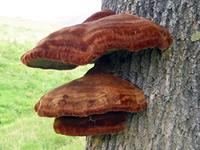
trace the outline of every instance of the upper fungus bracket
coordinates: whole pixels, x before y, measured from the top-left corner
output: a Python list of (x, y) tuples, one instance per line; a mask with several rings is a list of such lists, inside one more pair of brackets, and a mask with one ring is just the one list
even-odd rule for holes
[(107, 9), (100, 11), (95, 13), (86, 19), (83, 23), (92, 21), (100, 19), (111, 15), (115, 15), (116, 13), (114, 11)]
[(128, 14), (116, 14), (110, 10), (104, 10), (94, 14), (84, 21), (84, 23), (61, 29), (51, 34), (45, 38), (34, 48), (26, 53), (22, 56), (21, 61), (26, 65), (30, 67), (36, 67), (46, 69), (56, 69), (60, 70), (67, 69), (72, 69), (79, 65), (83, 65), (95, 62), (99, 58), (103, 55), (110, 52), (123, 50), (125, 49), (131, 52), (137, 52), (143, 49), (150, 48), (158, 48), (162, 50), (166, 49), (170, 46), (172, 42), (172, 38), (170, 34), (167, 29), (148, 20), (144, 18)]

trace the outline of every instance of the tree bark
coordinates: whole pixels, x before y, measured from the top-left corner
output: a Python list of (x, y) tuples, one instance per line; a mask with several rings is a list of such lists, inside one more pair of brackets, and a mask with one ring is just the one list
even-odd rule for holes
[(148, 108), (144, 112), (136, 113), (129, 113), (126, 129), (119, 134), (87, 137), (87, 150), (176, 150), (200, 150), (200, 31), (200, 0), (113, 0), (102, 0), (102, 9), (112, 9), (118, 13), (127, 11), (134, 14), (148, 18), (161, 25), (165, 26), (173, 35), (174, 39), (172, 47), (162, 53), (157, 49), (146, 49), (139, 53), (119, 52), (108, 55), (98, 61), (96, 65), (103, 64), (105, 70), (120, 76), (125, 79), (130, 81), (143, 89), (148, 99)]

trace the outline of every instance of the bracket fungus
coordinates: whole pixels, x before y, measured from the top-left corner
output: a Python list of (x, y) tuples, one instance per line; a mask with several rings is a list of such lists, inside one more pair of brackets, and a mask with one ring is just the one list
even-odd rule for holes
[(54, 129), (56, 133), (65, 135), (76, 136), (85, 136), (105, 134), (113, 134), (119, 132), (125, 128), (125, 123), (127, 116), (125, 112), (109, 112), (104, 114), (98, 115), (94, 115), (87, 117), (72, 117), (68, 116), (56, 118), (54, 122)]
[(136, 86), (118, 77), (114, 76), (110, 74), (102, 73), (88, 73), (83, 77), (70, 82), (55, 89), (45, 94), (37, 104), (36, 103), (35, 109), (39, 116), (51, 117), (55, 117), (54, 128), (57, 133), (68, 135), (87, 135), (104, 134), (113, 133), (117, 132), (121, 130), (125, 127), (126, 116), (126, 112), (138, 112), (144, 110), (147, 106), (147, 102), (145, 97), (143, 91)]
[(114, 12), (107, 10), (98, 12), (87, 19), (83, 23), (61, 29), (51, 34), (39, 42), (37, 46), (31, 50), (27, 52), (22, 56), (21, 61), (26, 65), (30, 67), (34, 67), (46, 69), (59, 69), (57, 70), (72, 69), (79, 65), (83, 65), (95, 62), (98, 58), (107, 53), (120, 50), (125, 49), (132, 52), (136, 52), (142, 49), (151, 48), (158, 48), (162, 50), (166, 49), (170, 46), (172, 42), (172, 38), (168, 30), (161, 26), (156, 24), (151, 21), (144, 18), (128, 14), (115, 14)]
[(35, 106), (35, 110), (39, 116), (50, 117), (55, 117), (54, 126), (55, 132), (66, 135), (81, 136), (116, 133), (125, 128), (126, 116), (127, 118), (126, 112), (138, 112), (144, 110), (147, 106), (147, 101), (145, 97), (144, 92), (135, 85), (116, 76), (106, 73), (102, 68), (98, 68), (96, 60), (100, 58), (101, 56), (114, 51), (125, 50), (133, 52), (137, 52), (143, 49), (150, 48), (158, 48), (161, 50), (167, 49), (172, 43), (172, 38), (167, 29), (144, 18), (128, 14), (117, 14), (110, 10), (104, 10), (94, 14), (85, 20), (83, 23), (61, 29), (51, 34), (39, 42), (37, 46), (31, 50), (27, 52), (21, 57), (21, 60), (26, 66), (47, 69), (56, 69), (61, 70), (68, 69), (72, 69), (80, 65), (92, 63), (96, 63), (95, 67), (88, 71), (83, 77), (70, 82), (55, 89), (45, 94)]
[(83, 23), (92, 21), (97, 20), (104, 17), (112, 15), (113, 15), (117, 14), (113, 11), (108, 9), (106, 9), (95, 13), (86, 19)]

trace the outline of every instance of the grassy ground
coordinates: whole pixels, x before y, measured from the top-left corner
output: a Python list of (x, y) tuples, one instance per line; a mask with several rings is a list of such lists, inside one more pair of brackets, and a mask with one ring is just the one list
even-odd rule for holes
[(37, 41), (49, 33), (60, 28), (56, 26), (34, 23), (10, 19), (0, 17), (0, 150), (64, 150), (79, 150), (84, 149), (85, 139), (78, 137), (69, 137), (55, 134), (52, 127), (53, 119), (43, 118), (38, 117), (33, 110), (34, 105), (44, 93), (53, 88), (83, 75), (90, 67), (90, 66), (83, 67), (70, 71), (42, 70), (29, 68), (21, 64), (20, 59), (21, 55), (27, 50), (33, 47)]

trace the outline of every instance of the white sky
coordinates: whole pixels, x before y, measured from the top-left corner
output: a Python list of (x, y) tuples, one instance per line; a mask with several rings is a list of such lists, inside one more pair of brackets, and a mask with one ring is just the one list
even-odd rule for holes
[(29, 19), (36, 21), (57, 21), (61, 19), (65, 19), (70, 18), (68, 19), (75, 18), (79, 18), (79, 20), (83, 20), (90, 15), (95, 12), (100, 10), (101, 6), (101, 0), (0, 0), (0, 16), (18, 17), (22, 18)]

